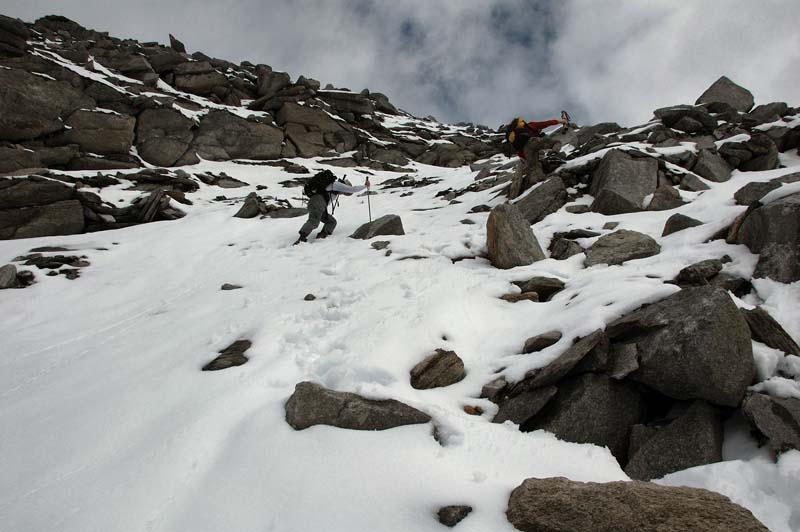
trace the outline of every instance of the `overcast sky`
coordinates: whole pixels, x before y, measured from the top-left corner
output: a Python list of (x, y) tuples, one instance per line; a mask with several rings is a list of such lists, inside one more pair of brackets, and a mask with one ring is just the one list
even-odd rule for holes
[(800, 107), (800, 0), (566, 0), (549, 2), (538, 0), (211, 0), (182, 1), (154, 0), (0, 0), (0, 13), (30, 22), (46, 14), (61, 14), (89, 28), (107, 32), (116, 37), (167, 43), (171, 32), (190, 50), (235, 62), (246, 60), (289, 72), (294, 80), (301, 75), (357, 91), (365, 88), (387, 94), (394, 104), (418, 116), (432, 115), (447, 122), (470, 121), (495, 127), (518, 114), (531, 121), (553, 118), (565, 107), (575, 121), (585, 124), (611, 120), (629, 126), (649, 121), (654, 108), (693, 101), (722, 74), (753, 91), (757, 104), (779, 100)]

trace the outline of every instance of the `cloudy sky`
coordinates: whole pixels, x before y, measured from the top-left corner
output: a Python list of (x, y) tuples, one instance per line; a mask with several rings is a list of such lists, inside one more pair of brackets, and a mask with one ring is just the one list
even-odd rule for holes
[(647, 121), (655, 108), (678, 103), (691, 103), (722, 74), (753, 91), (758, 104), (779, 100), (800, 106), (800, 0), (644, 0), (317, 0), (205, 0), (183, 1), (145, 0), (0, 0), (0, 13), (30, 22), (45, 14), (59, 14), (116, 37), (167, 43), (170, 32), (183, 41), (189, 50), (236, 62), (247, 60), (289, 72), (294, 80), (300, 74), (354, 90), (366, 88), (387, 94), (394, 104), (418, 116), (432, 115), (445, 122), (469, 121), (496, 126), (519, 114), (529, 120), (553, 118), (566, 107), (575, 121), (585, 124), (611, 120), (630, 126)]

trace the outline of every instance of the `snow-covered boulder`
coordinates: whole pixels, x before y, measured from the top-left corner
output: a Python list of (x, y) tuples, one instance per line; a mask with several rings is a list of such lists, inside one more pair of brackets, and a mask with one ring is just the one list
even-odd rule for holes
[(493, 208), (487, 220), (487, 244), (489, 259), (496, 268), (507, 269), (527, 265), (546, 258), (535, 236), (531, 230), (530, 225), (523, 217), (517, 208), (511, 204), (502, 204)]
[(367, 399), (352, 393), (332, 391), (312, 382), (302, 382), (296, 385), (294, 392), (285, 405), (287, 423), (295, 429), (300, 430), (319, 424), (357, 430), (383, 430), (405, 425), (426, 423), (430, 421), (430, 416), (396, 400), (377, 400)]
[(625, 230), (620, 230), (613, 233), (600, 237), (587, 252), (587, 256), (584, 266), (589, 267), (599, 264), (617, 265), (632, 260), (649, 257), (658, 254), (661, 248), (654, 239), (647, 235), (635, 231)]
[(738, 235), (738, 242), (744, 244), (753, 252), (760, 255), (754, 275), (762, 278), (767, 277), (780, 282), (789, 283), (800, 280), (800, 193), (795, 193), (752, 210), (742, 223)]
[(661, 420), (650, 425), (637, 425), (632, 428), (628, 462), (624, 469), (631, 478), (637, 480), (649, 480), (662, 477), (667, 474), (697, 466), (722, 461), (722, 450), (723, 434), (721, 417), (718, 409), (703, 401), (694, 401), (685, 412), (673, 419)]
[(741, 188), (734, 194), (734, 198), (737, 204), (742, 205), (750, 205), (760, 200), (768, 193), (778, 188), (783, 184), (787, 184), (800, 181), (800, 172), (796, 172), (765, 182), (754, 182), (748, 183)]
[(613, 344), (622, 341), (636, 347), (639, 368), (627, 377), (673, 398), (682, 400), (701, 399), (723, 406), (738, 406), (744, 396), (746, 389), (752, 382), (755, 371), (749, 327), (726, 291), (711, 286), (683, 289), (669, 297), (633, 312), (610, 324), (606, 330)]
[(731, 106), (738, 111), (743, 112), (748, 112), (753, 107), (754, 101), (752, 93), (745, 88), (738, 85), (725, 76), (722, 76), (716, 81), (697, 99), (696, 104), (711, 104), (710, 109), (714, 110), (713, 104), (717, 102), (727, 104)]
[(591, 207), (592, 211), (609, 215), (642, 211), (644, 198), (656, 190), (658, 179), (658, 162), (651, 157), (635, 158), (620, 150), (611, 150), (603, 158), (593, 175), (590, 193), (596, 198)]
[(560, 477), (543, 479), (529, 478), (511, 492), (506, 514), (510, 523), (519, 530), (526, 532), (555, 531), (588, 532), (639, 532), (649, 530), (664, 532), (700, 531), (705, 532), (768, 532), (767, 528), (756, 519), (750, 511), (733, 503), (725, 496), (703, 489), (665, 486), (639, 481), (623, 481), (604, 483), (579, 482)]

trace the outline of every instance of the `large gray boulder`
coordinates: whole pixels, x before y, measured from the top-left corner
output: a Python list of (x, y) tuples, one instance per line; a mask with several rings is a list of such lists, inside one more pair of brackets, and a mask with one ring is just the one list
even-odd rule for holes
[(675, 419), (648, 426), (638, 425), (633, 427), (630, 446), (628, 463), (624, 469), (630, 478), (637, 480), (649, 480), (662, 477), (670, 473), (701, 465), (722, 461), (722, 448), (723, 436), (722, 423), (719, 411), (714, 407), (703, 401), (696, 401), (681, 415)]
[(524, 392), (504, 400), (500, 403), (498, 412), (493, 419), (493, 423), (501, 423), (508, 421), (521, 425), (528, 421), (541, 411), (542, 408), (554, 397), (558, 389), (554, 386), (548, 386), (538, 389)]
[(501, 204), (492, 209), (487, 221), (487, 245), (490, 262), (497, 268), (506, 269), (527, 265), (546, 258), (528, 223), (514, 205), (508, 204)]
[(607, 447), (620, 463), (626, 463), (631, 427), (642, 422), (646, 413), (646, 406), (635, 385), (628, 382), (614, 380), (604, 374), (587, 373), (579, 376), (565, 379), (558, 384), (558, 391), (541, 412), (522, 428), (529, 430), (542, 429), (553, 433), (562, 440), (578, 443), (589, 443)]
[(265, 65), (259, 65), (256, 70), (257, 74), (257, 96), (260, 98), (264, 97), (269, 98), (274, 96), (280, 91), (284, 89), (290, 85), (290, 77), (288, 73), (275, 71)]
[(705, 129), (709, 131), (714, 130), (717, 126), (717, 119), (710, 115), (707, 109), (703, 107), (684, 105), (678, 105), (654, 110), (654, 115), (661, 120), (664, 125), (670, 128), (678, 128), (682, 126), (686, 129), (686, 125), (693, 124), (692, 131), (686, 131), (693, 133), (699, 132)]
[(60, 182), (37, 176), (32, 176), (27, 178), (5, 179), (0, 179), (0, 209), (8, 209), (50, 204), (75, 198), (75, 189)]
[(781, 187), (781, 185), (800, 181), (800, 172), (796, 172), (765, 182), (752, 182), (748, 183), (734, 193), (734, 199), (738, 205), (750, 205), (758, 201), (771, 191)]
[(612, 342), (623, 339), (635, 350), (639, 367), (627, 377), (676, 399), (702, 399), (718, 405), (738, 406), (744, 396), (746, 389), (753, 381), (755, 371), (749, 327), (726, 291), (716, 287), (686, 288), (660, 301), (644, 307), (609, 324), (606, 331)]
[(77, 200), (68, 200), (66, 201), (58, 201), (47, 205), (0, 210), (0, 239), (16, 239), (46, 236), (65, 235), (81, 233), (84, 229), (84, 210), (82, 204)]
[(790, 283), (800, 279), (800, 193), (795, 193), (755, 209), (742, 222), (738, 235), (738, 242), (744, 244), (753, 252), (760, 254), (754, 275), (761, 278), (769, 277), (776, 281)]
[(133, 143), (136, 120), (133, 116), (114, 113), (85, 110), (81, 109), (76, 111), (67, 119), (66, 124), (69, 128), (58, 136), (54, 144), (77, 144), (85, 152), (103, 155), (122, 154), (128, 154)]
[(426, 423), (430, 421), (430, 416), (396, 400), (375, 400), (367, 399), (352, 393), (332, 391), (312, 382), (302, 382), (296, 385), (294, 392), (285, 405), (287, 423), (298, 431), (314, 425), (329, 425), (341, 428), (359, 430), (383, 430), (405, 425)]
[(39, 155), (34, 151), (15, 144), (14, 146), (0, 146), (0, 174), (14, 172), (25, 169), (41, 168), (42, 164)]
[[(279, 128), (263, 123), (247, 120), (222, 110), (210, 112), (202, 118), (198, 130), (189, 150), (194, 157), (194, 152), (203, 159), (214, 160), (247, 159), (266, 160), (280, 157), (282, 144), (284, 137), (283, 133)], [(191, 164), (186, 155), (178, 164)]]
[(794, 449), (800, 449), (800, 399), (771, 397), (760, 393), (750, 393), (743, 403), (742, 410), (754, 428), (767, 438), (769, 446), (773, 453), (778, 454)]
[(448, 386), (463, 380), (466, 375), (464, 364), (461, 358), (454, 352), (441, 349), (437, 349), (434, 353), (427, 357), (412, 368), (410, 375), (410, 382), (412, 387), (416, 389), (428, 389)]
[(506, 513), (509, 522), (516, 528), (524, 532), (725, 532), (768, 532), (767, 528), (754, 517), (751, 512), (733, 503), (726, 497), (714, 492), (694, 488), (663, 486), (647, 482), (625, 481), (602, 483), (584, 483), (561, 478), (531, 479), (526, 480), (511, 492)]
[(401, 218), (397, 215), (393, 214), (388, 214), (360, 226), (351, 236), (350, 238), (367, 240), (377, 236), (390, 235), (403, 235), (405, 234)]
[(196, 124), (174, 109), (167, 108), (145, 109), (138, 117), (136, 130), (137, 148), (139, 155), (148, 163), (159, 166), (174, 166), (188, 150), (193, 139), (192, 129)]
[(17, 69), (0, 68), (0, 140), (15, 141), (29, 140), (64, 129), (63, 120), (77, 109), (95, 107), (94, 100), (86, 96), (78, 89), (63, 81), (54, 81)]
[(697, 159), (692, 171), (702, 177), (715, 182), (724, 182), (730, 179), (732, 169), (724, 159), (717, 153), (708, 149), (704, 149), (699, 152)]
[(522, 215), (530, 224), (534, 224), (541, 220), (548, 215), (558, 210), (566, 203), (567, 197), (566, 187), (562, 179), (558, 175), (548, 179), (531, 190), (527, 191), (523, 197), (513, 203), (519, 210)]
[(747, 89), (736, 84), (725, 76), (721, 76), (718, 80), (713, 83), (697, 100), (695, 105), (706, 104), (723, 103), (729, 105), (738, 111), (743, 112), (748, 112), (753, 107), (754, 101), (752, 93)]
[(658, 164), (656, 160), (650, 157), (642, 158), (634, 158), (620, 150), (611, 150), (603, 158), (600, 164), (593, 174), (590, 192), (595, 198), (591, 208), (593, 211), (608, 215), (636, 212), (643, 210), (643, 202), (646, 196), (653, 193), (657, 187), (658, 177)]
[(620, 230), (603, 236), (596, 241), (586, 253), (585, 267), (589, 267), (599, 264), (617, 265), (628, 261), (657, 255), (660, 251), (660, 245), (650, 236), (630, 230)]

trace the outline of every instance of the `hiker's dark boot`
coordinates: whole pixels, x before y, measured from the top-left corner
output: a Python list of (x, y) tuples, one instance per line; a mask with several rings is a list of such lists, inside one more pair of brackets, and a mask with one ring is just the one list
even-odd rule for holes
[(326, 238), (331, 235), (331, 233), (323, 229), (316, 235), (316, 239), (322, 239)]
[(294, 242), (293, 245), (297, 245), (301, 243), (302, 242), (307, 242), (307, 235), (302, 233), (300, 233), (300, 235), (297, 241)]

